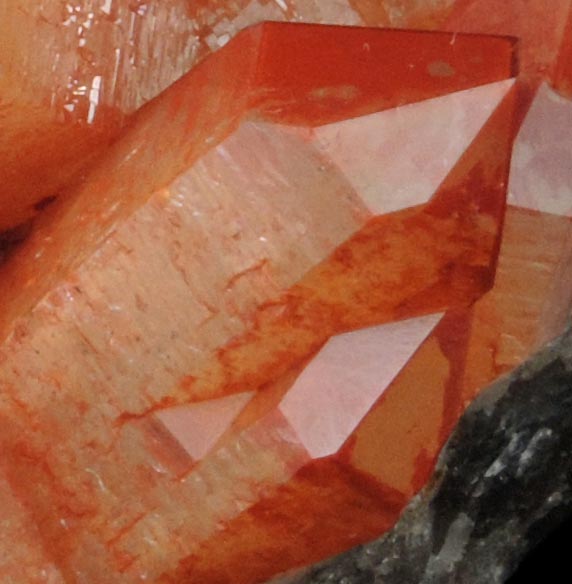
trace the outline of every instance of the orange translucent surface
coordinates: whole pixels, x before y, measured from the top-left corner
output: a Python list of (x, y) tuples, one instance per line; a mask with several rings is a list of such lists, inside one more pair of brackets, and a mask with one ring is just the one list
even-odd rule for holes
[(544, 344), (561, 334), (569, 320), (572, 309), (572, 203), (571, 177), (572, 129), (572, 103), (543, 86), (538, 91), (516, 140), (509, 187), (509, 199), (502, 245), (494, 288), (475, 304), (468, 351), (467, 372), (463, 391), (465, 404), (491, 379), (515, 367)]
[(400, 494), (383, 488), (368, 476), (341, 462), (329, 459), (316, 461), (296, 474), (288, 483), (277, 488), (270, 497), (262, 499), (250, 509), (228, 524), (221, 537), (216, 536), (198, 547), (194, 555), (185, 558), (175, 570), (158, 578), (157, 582), (172, 584), (199, 582), (223, 584), (250, 584), (264, 581), (286, 569), (323, 559), (371, 539), (388, 530), (395, 522), (405, 504), (405, 498)]
[[(178, 562), (260, 499), (260, 487), (285, 484), (310, 456), (279, 418), (264, 426), (252, 424), (241, 435), (238, 466), (225, 464), (230, 451), (206, 443), (199, 451), (187, 452), (154, 416), (118, 421), (126, 412), (145, 412), (162, 402), (255, 388), (316, 349), (335, 331), (471, 301), (491, 284), (503, 212), (512, 127), (513, 41), (460, 35), (451, 46), (452, 35), (267, 25), (244, 32), (137, 114), (125, 134), (65, 202), (55, 203), (31, 238), (2, 269), (1, 296), (5, 304), (0, 370), (3, 452), (9, 467), (9, 478), (26, 503), (65, 578), (96, 581), (101, 573), (109, 574), (109, 581), (138, 581), (174, 570)], [(318, 130), (274, 124), (260, 118), (299, 123), (304, 114), (310, 126), (319, 114), (343, 134), (345, 117), (444, 95), (494, 83), (493, 99), (464, 151), (452, 157), (441, 182), (430, 189), (423, 203), (386, 213), (363, 202), (359, 190), (316, 142)], [(276, 43), (285, 53), (284, 27), (302, 43), (347, 44), (348, 56), (383, 80), (398, 80), (404, 93), (384, 82), (374, 86), (363, 70), (332, 59), (276, 77), (263, 55)], [(311, 77), (318, 91), (302, 94), (290, 91)], [(376, 530), (396, 515), (380, 509)], [(465, 59), (476, 52), (484, 57), (476, 65)], [(385, 35), (404, 42), (388, 45)], [(419, 68), (419, 76), (410, 75), (411, 64)]]
[[(49, 291), (47, 306), (35, 312), (59, 313), (63, 298), (74, 296), (78, 318), (86, 318), (102, 302), (115, 308), (88, 322), (113, 315), (114, 325), (104, 324), (89, 342), (98, 347), (129, 305), (153, 318), (141, 327), (122, 328), (124, 346), (152, 350), (146, 343), (164, 327), (164, 313), (155, 311), (158, 281), (166, 290), (160, 296), (177, 295), (183, 311), (184, 301), (195, 314), (187, 326), (204, 323), (201, 339), (207, 339), (209, 350), (188, 339), (200, 355), (196, 366), (178, 364), (174, 370), (186, 377), (173, 399), (185, 399), (256, 387), (293, 363), (337, 331), (463, 303), (481, 294), (490, 284), (504, 207), (504, 197), (510, 150), (512, 97), (510, 91), (449, 173), (428, 204), (381, 216), (364, 209), (359, 195), (347, 186), (343, 174), (319, 172), (325, 161), (308, 146), (308, 161), (300, 158), (301, 138), (283, 138), (285, 151), (275, 153), (275, 174), (297, 176), (286, 199), (282, 193), (285, 182), (275, 178), (276, 200), (264, 215), (269, 224), (256, 228), (260, 216), (255, 205), (239, 203), (244, 194), (222, 162), (232, 147), (239, 153), (248, 142), (260, 157), (269, 148), (264, 142), (233, 134), (238, 144), (211, 149), (237, 127), (244, 112), (278, 121), (333, 121), (355, 113), (362, 114), (512, 75), (512, 43), (504, 39), (461, 36), (451, 45), (451, 35), (269, 24), (244, 32), (138, 114), (129, 131), (66, 202), (53, 209), (43, 225), (3, 270), (0, 296), (5, 302), (2, 316), (5, 333)], [(308, 258), (297, 258), (277, 239), (289, 223), (297, 199), (306, 200), (310, 192), (317, 201), (303, 228), (308, 235)], [(121, 396), (112, 388), (113, 401), (120, 410), (140, 411), (163, 399), (176, 378), (148, 380), (134, 393), (124, 388)], [(312, 49), (315, 59), (309, 69), (286, 68), (279, 54), (293, 54), (285, 39), (294, 41), (295, 50)], [(267, 198), (256, 167), (235, 155), (238, 171), (259, 184), (259, 196)], [(252, 243), (234, 250), (241, 227), (236, 221), (248, 224)], [(339, 219), (323, 223), (326, 201), (339, 205)], [(321, 37), (325, 46), (345, 46), (335, 60), (319, 51)], [(206, 234), (212, 237), (199, 255), (185, 252)], [(207, 265), (221, 292), (203, 290)], [(219, 216), (212, 216), (207, 201), (218, 195)], [(198, 302), (193, 308), (183, 297), (191, 288)], [(229, 186), (207, 195), (209, 187), (227, 180)], [(447, 75), (434, 71), (434, 63), (448, 64)], [(482, 56), (476, 65), (465, 59), (465, 52)], [(331, 90), (336, 87), (353, 88), (349, 95)], [(393, 84), (371, 82), (388, 77)], [(201, 273), (200, 283), (190, 273)], [(37, 326), (22, 322), (21, 329)], [(169, 256), (169, 266), (159, 251)]]
[[(431, 474), (436, 457), (467, 403), (484, 387), (499, 375), (518, 365), (537, 348), (546, 310), (554, 309), (553, 288), (560, 278), (560, 265), (570, 254), (570, 219), (510, 208), (507, 217), (507, 224), (499, 261), (499, 274), (494, 289), (477, 303), (472, 313), (449, 313), (419, 349), (368, 414), (338, 455), (346, 474), (354, 472), (353, 489), (342, 488), (335, 479), (339, 463), (320, 461), (309, 463), (303, 468), (319, 469), (320, 475), (309, 470), (303, 474), (305, 489), (298, 488), (300, 472), (288, 485), (269, 492), (265, 499), (228, 526), (228, 531), (189, 557), (167, 582), (184, 581), (200, 574), (222, 582), (229, 581), (238, 558), (254, 557), (244, 581), (262, 581), (251, 574), (269, 566), (277, 570), (315, 560), (337, 551), (334, 541), (340, 549), (372, 537), (372, 523), (359, 516), (362, 498), (372, 493), (370, 485), (377, 485), (379, 491), (367, 504), (372, 511), (371, 521), (375, 521), (376, 509), (399, 513), (388, 493), (407, 499), (422, 487)], [(336, 510), (341, 510), (342, 523), (327, 518), (314, 509), (309, 483), (325, 499), (336, 499)], [(303, 521), (303, 532), (317, 538), (319, 530), (328, 525), (328, 537), (324, 545), (297, 547), (297, 521)], [(241, 533), (257, 533), (259, 545), (256, 553), (241, 543)], [(221, 561), (214, 551), (220, 545), (233, 551)], [(522, 277), (530, 279), (531, 269), (534, 273), (535, 287), (523, 286)], [(297, 506), (306, 512), (292, 519), (289, 512)], [(379, 533), (384, 530), (381, 518), (375, 526)]]
[[(569, 154), (570, 104), (544, 87), (537, 95), (517, 138), (511, 176), (511, 205), (507, 210), (494, 287), (468, 311), (447, 313), (402, 367), (395, 353), (385, 353), (388, 347), (403, 346), (397, 339), (377, 345), (387, 367), (402, 368), (390, 383), (371, 365), (362, 367), (384, 390), (334, 456), (309, 460), (282, 486), (271, 484), (260, 501), (226, 524), (226, 528), (206, 542), (163, 579), (167, 582), (193, 581), (194, 577), (216, 582), (231, 582), (237, 569), (246, 582), (261, 581), (274, 572), (315, 560), (373, 536), (372, 528), (383, 532), (397, 515), (401, 504), (419, 490), (431, 475), (436, 457), (466, 405), (490, 382), (520, 364), (548, 340), (560, 334), (568, 322), (572, 307), (572, 280), (569, 273), (572, 259), (572, 201), (564, 194), (571, 166), (565, 162)], [(315, 401), (332, 379), (320, 354), (254, 398), (217, 446), (224, 450), (238, 439), (233, 433), (246, 433), (258, 416), (267, 418), (274, 407), (286, 414), (282, 402), (303, 382), (305, 371), (321, 362), (320, 373), (313, 378), (315, 385), (305, 393), (306, 421), (294, 438), (311, 450), (306, 434), (320, 434), (322, 423), (339, 430), (345, 426), (342, 419), (333, 424), (328, 418), (329, 404)], [(358, 382), (360, 367), (355, 357), (364, 350), (356, 344), (343, 350), (337, 373), (345, 384), (347, 374), (355, 397), (367, 394)], [(326, 516), (316, 501), (335, 500), (336, 516)], [(340, 409), (346, 416), (353, 405), (332, 395), (332, 402), (345, 405)], [(362, 504), (372, 511), (367, 519), (361, 515)], [(338, 479), (341, 472), (352, 479), (342, 484)], [(386, 528), (378, 511), (386, 511)], [(239, 561), (249, 566), (245, 571), (238, 570)], [(319, 537), (327, 527), (327, 538)], [(249, 542), (257, 540), (256, 550)]]
[[(562, 43), (564, 22), (571, 0), (557, 0), (547, 12), (543, 0), (505, 2), (500, 10), (497, 4), (471, 0), (385, 0), (379, 3), (368, 0), (344, 0), (332, 4), (309, 0), (242, 0), (230, 3), (217, 0), (157, 2), (135, 2), (131, 0), (86, 0), (71, 2), (60, 0), (41, 0), (32, 4), (19, 0), (8, 0), (0, 8), (0, 30), (3, 40), (0, 129), (0, 179), (4, 186), (0, 199), (0, 230), (7, 229), (27, 220), (54, 197), (66, 195), (66, 185), (117, 137), (126, 116), (153, 97), (211, 52), (223, 46), (243, 28), (263, 20), (284, 20), (323, 23), (433, 29), (444, 27), (456, 32), (512, 34), (522, 39), (523, 72), (536, 76), (550, 77), (553, 73), (558, 49)], [(568, 42), (565, 38), (555, 83), (566, 91)], [(33, 30), (33, 35), (22, 35), (21, 30)]]
[[(285, 456), (292, 474), (283, 485), (270, 480), (260, 500), (229, 521), (160, 582), (260, 582), (280, 571), (317, 560), (373, 537), (390, 528), (405, 502), (425, 484), (432, 472), (436, 458), (467, 403), (493, 379), (518, 365), (537, 348), (545, 326), (546, 311), (554, 310), (564, 317), (558, 324), (563, 328), (567, 317), (557, 308), (560, 301), (570, 310), (570, 285), (555, 296), (555, 287), (560, 284), (562, 263), (568, 264), (572, 253), (572, 219), (509, 207), (495, 287), (469, 311), (448, 313), (410, 356), (403, 368), (396, 352), (408, 338), (414, 345), (411, 328), (401, 340), (397, 337), (376, 340), (379, 356), (359, 365), (354, 358), (364, 349), (357, 343), (340, 352), (346, 357), (324, 361), (320, 353), (307, 365), (258, 395), (219, 443), (212, 456), (226, 452), (227, 468), (236, 466), (231, 454), (247, 435), (264, 450), (263, 429), (282, 427), (282, 446), (273, 450), (273, 456)], [(333, 366), (344, 383), (352, 383), (353, 399), (363, 399), (365, 386), (360, 385), (360, 370), (382, 393), (336, 453), (323, 458), (298, 459), (299, 471), (292, 464), (290, 450), (294, 442), (312, 449), (305, 436), (322, 432), (321, 425), (343, 432), (343, 419), (354, 406), (331, 392), (332, 404), (316, 403), (317, 396), (333, 381), (328, 368)], [(304, 375), (313, 365), (319, 371), (306, 391), (306, 431), (286, 432), (284, 423), (293, 424), (284, 406), (289, 394), (305, 383)], [(375, 369), (374, 361), (384, 361), (387, 368), (401, 369), (389, 385)], [(340, 408), (340, 419), (335, 423), (328, 419), (330, 407)], [(534, 286), (524, 284), (533, 274)], [(396, 331), (408, 323), (395, 323)], [(240, 563), (249, 567), (240, 571)]]
[(572, 308), (572, 283), (562, 275), (572, 256), (572, 221), (570, 217), (557, 216), (513, 207), (508, 207), (495, 284), (492, 290), (476, 303), (470, 313), (448, 314), (407, 365), (362, 423), (351, 446), (351, 459), (358, 469), (372, 474), (385, 484), (408, 494), (414, 494), (430, 476), (437, 455), (463, 410), (478, 393), (495, 379), (519, 365), (545, 342), (562, 332)]
[(551, 2), (549, 8), (545, 0), (510, 0), (500, 3), (495, 0), (457, 0), (451, 13), (444, 25), (444, 29), (453, 31), (513, 35), (521, 39), (520, 48), (520, 63), (522, 74), (527, 77), (551, 78), (563, 35), (566, 19), (570, 6), (570, 0), (555, 0)]
[(459, 313), (451, 312), (444, 318), (403, 369), (392, 384), (364, 419), (346, 446), (347, 455), (356, 468), (373, 476), (382, 484), (397, 490), (409, 498), (422, 487), (430, 476), (437, 456), (463, 409), (461, 390), (464, 376), (470, 318), (466, 312)]
[[(359, 468), (373, 473), (387, 484), (412, 492), (429, 477), (434, 458), (463, 409), (490, 382), (520, 364), (545, 343), (562, 333), (572, 311), (572, 280), (570, 274), (572, 255), (572, 199), (570, 195), (570, 147), (572, 120), (572, 105), (543, 86), (537, 94), (517, 137), (511, 168), (509, 206), (507, 210), (494, 287), (476, 303), (469, 314), (459, 315), (449, 313), (365, 420), (358, 432), (352, 456)], [(401, 440), (391, 440), (395, 433), (405, 437)]]
[[(281, 379), (257, 395), (211, 453), (195, 469), (191, 469), (185, 479), (190, 481), (203, 465), (224, 456), (228, 471), (258, 473), (256, 468), (237, 455), (244, 443), (282, 462), (283, 472), (262, 484), (254, 473), (250, 479), (264, 489), (257, 501), (242, 500), (243, 510), (222, 523), (219, 532), (198, 543), (194, 552), (181, 563), (179, 568), (160, 580), (167, 582), (203, 581), (208, 582), (260, 582), (285, 569), (320, 559), (367, 540), (390, 528), (397, 518), (410, 493), (401, 491), (370, 472), (360, 470), (352, 461), (344, 444), (354, 445), (353, 431), (365, 414), (441, 318), (439, 314), (364, 330), (331, 339), (322, 350), (292, 377)], [(248, 568), (237, 572), (238, 564), (246, 561)], [(275, 436), (269, 449), (267, 435)], [(327, 536), (318, 536), (327, 524)]]
[(474, 306), (472, 330), (469, 345), (464, 399), (467, 404), (480, 389), (492, 380), (520, 364), (544, 343), (558, 335), (564, 327), (570, 310), (572, 291), (567, 273), (572, 255), (572, 218), (547, 214), (536, 211), (509, 207), (503, 238), (503, 249), (500, 255), (495, 287)]
[(0, 578), (2, 582), (10, 583), (51, 584), (64, 584), (64, 579), (47, 551), (38, 529), (26, 508), (13, 491), (2, 468), (0, 472), (0, 514), (2, 518), (0, 525), (0, 548), (2, 552), (0, 559)]
[(572, 99), (572, 6), (571, 8), (568, 17), (563, 40), (554, 77), (554, 87), (563, 95)]

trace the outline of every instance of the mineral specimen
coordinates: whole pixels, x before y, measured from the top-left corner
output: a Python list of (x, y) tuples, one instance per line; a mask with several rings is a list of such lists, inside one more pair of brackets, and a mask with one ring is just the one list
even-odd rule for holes
[[(333, 335), (344, 330), (470, 303), (492, 284), (504, 207), (513, 128), (513, 42), (505, 38), (269, 24), (244, 32), (137, 114), (123, 137), (69, 196), (48, 210), (30, 238), (2, 269), (2, 364), (1, 437), (9, 478), (30, 510), (65, 579), (97, 581), (103, 571), (109, 582), (154, 579), (172, 570), (225, 525), (257, 502), (266, 485), (287, 482), (309, 453), (291, 445), (293, 459), (273, 458), (272, 448), (282, 449), (279, 425), (265, 436), (270, 448), (242, 449), (245, 465), (222, 465), (217, 440), (245, 402), (209, 406), (220, 428), (185, 450), (166, 427), (184, 441), (176, 423), (193, 411), (145, 415), (159, 406), (254, 389), (295, 365)], [(380, 164), (353, 157), (354, 144), (377, 156), (385, 151), (380, 129), (393, 136), (392, 148), (409, 132), (440, 152), (436, 163), (425, 148), (408, 150), (408, 139), (400, 147), (412, 157), (412, 168), (389, 154), (385, 161), (418, 178), (410, 192), (394, 170), (388, 187), (376, 189)], [(390, 526), (405, 499), (399, 494), (351, 541), (360, 540)], [(379, 489), (354, 489), (349, 475), (334, 462), (331, 473), (342, 494), (348, 490), (364, 503)], [(358, 423), (368, 403), (357, 411), (346, 432)], [(315, 58), (307, 68), (297, 66), (310, 51)], [(342, 549), (344, 538), (321, 551)], [(251, 423), (247, 435), (261, 426)]]
[(393, 1), (378, 5), (364, 0), (326, 3), (315, 0), (242, 0), (230, 2), (215, 0), (168, 0), (43, 0), (39, 1), (5, 0), (0, 7), (0, 34), (2, 38), (2, 54), (0, 58), (0, 177), (3, 187), (0, 197), (0, 231), (14, 227), (26, 221), (55, 199), (67, 195), (69, 181), (81, 178), (81, 173), (117, 136), (131, 113), (155, 96), (213, 51), (223, 46), (242, 29), (265, 20), (283, 20), (352, 25), (414, 26), (425, 21), (436, 23), (446, 14), (449, 1), (409, 2), (396, 10)]
[[(518, 134), (512, 164), (509, 201), (494, 287), (470, 309), (365, 330), (332, 339), (301, 373), (292, 373), (293, 380), (285, 380), (252, 401), (203, 464), (224, 456), (226, 469), (246, 466), (237, 454), (244, 444), (255, 445), (281, 460), (292, 475), (288, 480), (256, 477), (257, 484), (263, 481), (267, 488), (259, 500), (198, 547), (164, 582), (258, 582), (295, 565), (304, 565), (371, 538), (375, 532), (382, 533), (400, 513), (403, 504), (425, 484), (431, 474), (437, 456), (467, 404), (494, 379), (519, 365), (544, 343), (563, 333), (572, 309), (572, 282), (569, 269), (572, 259), (572, 209), (570, 152), (571, 104), (544, 86), (539, 92)], [(265, 441), (273, 428), (278, 434), (270, 448)], [(185, 480), (201, 470), (200, 464)], [(331, 501), (337, 510), (332, 517)]]
[[(570, 0), (557, 0), (548, 12), (541, 1), (510, 0), (500, 7), (486, 0), (339, 1), (137, 2), (4, 2), (0, 28), (6, 42), (0, 64), (3, 114), (0, 124), (1, 229), (15, 226), (39, 211), (42, 215), (22, 249), (12, 250), (30, 229), (25, 224), (0, 235), (9, 262), (0, 270), (0, 410), (2, 542), (21, 541), (3, 554), (0, 575), (8, 582), (190, 582), (251, 584), (377, 536), (391, 527), (408, 501), (429, 479), (439, 452), (467, 404), (488, 384), (563, 330), (572, 306), (571, 104), (541, 83), (544, 78), (563, 96), (570, 93)], [(267, 24), (237, 33), (262, 18), (448, 29), (449, 34)], [(523, 74), (516, 80), (515, 40), (463, 33), (510, 34), (521, 37)], [(445, 544), (424, 572), (427, 577), (447, 571)], [(450, 528), (453, 535), (476, 525), (470, 506)], [(132, 116), (135, 110), (200, 60), (192, 72)], [(37, 40), (29, 44), (18, 31), (35, 18)], [(121, 137), (101, 158), (97, 158), (126, 124)], [(511, 163), (511, 145), (522, 122)]]
[[(245, 33), (191, 73), (138, 115), (130, 130), (63, 205), (57, 206), (3, 271), (0, 295), (4, 308), (0, 322), (5, 337), (14, 327), (44, 297), (34, 314), (70, 311), (91, 330), (82, 333), (96, 349), (113, 330), (133, 360), (146, 361), (145, 353), (169, 350), (164, 378), (153, 364), (148, 374), (138, 369), (135, 393), (129, 391), (123, 378), (121, 394), (111, 398), (121, 411), (144, 411), (168, 396), (168, 402), (255, 387), (319, 346), (327, 337), (339, 331), (470, 302), (491, 285), (502, 218), (512, 134), (510, 81), (491, 83), (513, 75), (511, 41), (460, 35), (452, 46), (451, 35), (267, 25)], [(414, 163), (430, 172), (407, 196), (373, 188), (379, 174), (377, 160), (368, 166), (346, 155), (357, 139), (373, 152), (383, 147), (375, 135), (384, 117), (363, 117), (373, 111), (489, 82), (482, 87), (430, 106), (426, 116), (439, 115), (422, 130), (435, 146), (448, 149), (433, 167), (422, 150)], [(364, 114), (357, 121), (327, 126), (317, 131), (289, 129), (262, 121), (239, 120), (245, 113), (276, 122), (333, 122), (346, 116)], [(288, 66), (280, 57), (296, 62), (305, 50), (312, 50), (317, 64), (307, 72)], [(449, 143), (438, 136), (449, 122), (448, 112), (456, 112), (459, 136)], [(338, 55), (320, 41), (320, 33), (345, 41)], [(139, 315), (130, 330), (124, 322), (132, 305)], [(464, 49), (479, 55), (476, 65), (464, 58)], [(393, 85), (372, 83), (376, 77), (391, 77)], [(175, 321), (166, 327), (164, 304)], [(250, 90), (243, 80), (253, 74)], [(446, 75), (434, 70), (435, 66), (448, 69)], [(424, 114), (417, 108), (413, 124)], [(178, 394), (172, 389), (182, 379)]]

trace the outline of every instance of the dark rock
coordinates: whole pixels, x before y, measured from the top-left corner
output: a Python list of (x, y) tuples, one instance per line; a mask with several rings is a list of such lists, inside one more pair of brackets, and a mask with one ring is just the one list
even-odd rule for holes
[(468, 409), (442, 452), (432, 481), (410, 504), (393, 530), (377, 540), (282, 581), (294, 584), (493, 584), (506, 582), (526, 554), (572, 513), (572, 330), (512, 373), (491, 386)]

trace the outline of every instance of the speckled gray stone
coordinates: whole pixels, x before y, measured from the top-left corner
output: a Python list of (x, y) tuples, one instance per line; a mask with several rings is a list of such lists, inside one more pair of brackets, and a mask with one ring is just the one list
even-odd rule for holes
[(442, 452), (432, 481), (410, 504), (393, 530), (377, 541), (360, 547), (318, 566), (281, 579), (281, 584), (494, 584), (505, 582), (526, 553), (572, 512), (572, 330), (548, 346), (516, 371), (488, 388), (468, 409)]

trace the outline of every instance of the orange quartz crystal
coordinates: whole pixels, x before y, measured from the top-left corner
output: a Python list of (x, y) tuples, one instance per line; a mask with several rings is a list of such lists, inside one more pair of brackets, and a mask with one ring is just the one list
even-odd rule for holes
[[(432, 28), (447, 21), (448, 35), (268, 25), (247, 31), (134, 117), (124, 137), (95, 166), (84, 184), (66, 189), (68, 201), (51, 208), (30, 240), (3, 269), (0, 287), (4, 344), (0, 349), (0, 435), (6, 466), (0, 485), (4, 522), (0, 539), (23, 541), (0, 565), (1, 576), (31, 581), (255, 583), (383, 534), (431, 474), (436, 456), (465, 407), (481, 389), (561, 331), (570, 314), (572, 245), (571, 104), (538, 82), (547, 77), (566, 95), (570, 44), (559, 17), (569, 11), (570, 0), (559, 1), (547, 16), (539, 3), (515, 0), (493, 10), (487, 2), (342, 2), (331, 8), (311, 0), (277, 2), (197, 3), (190, 10), (193, 50), (180, 55), (186, 66), (228, 42), (238, 30), (261, 17)], [(28, 142), (33, 162), (43, 135), (77, 147), (73, 160), (61, 148), (39, 165), (45, 185), (67, 182), (120, 128), (123, 116), (160, 89), (161, 82), (140, 66), (133, 77), (127, 66), (120, 93), (108, 92), (105, 69), (97, 94), (78, 94), (63, 123), (36, 106), (9, 110), (14, 136), (24, 135), (30, 120), (43, 129)], [(503, 207), (513, 132), (512, 41), (460, 35), (463, 30), (523, 36), (525, 82), (534, 87), (532, 105), (519, 133), (512, 160), (508, 208)], [(145, 14), (159, 5), (114, 3), (114, 10), (128, 10), (144, 38)], [(402, 318), (408, 319), (340, 335), (341, 331)], [(12, 164), (13, 181), (33, 177)], [(203, 401), (156, 411), (157, 407), (199, 398)], [(496, 268), (495, 286), (470, 308), (470, 304), (489, 288)], [(99, 29), (117, 31), (117, 17)], [(28, 188), (14, 181), (16, 195)]]
[[(466, 304), (490, 287), (498, 247), (513, 126), (513, 42), (505, 38), (436, 34), (272, 24), (247, 30), (136, 115), (125, 135), (95, 167), (83, 184), (49, 210), (33, 235), (3, 268), (1, 283), (3, 344), (0, 353), (0, 433), (10, 481), (35, 518), (48, 551), (67, 579), (91, 581), (132, 582), (170, 572), (225, 523), (255, 502), (266, 480), (286, 482), (308, 458), (308, 451), (294, 444), (285, 459), (247, 448), (243, 479), (221, 471), (221, 460), (208, 454), (247, 400), (244, 396), (210, 409), (214, 419), (224, 414), (225, 420), (191, 453), (176, 442), (178, 416), (168, 419), (168, 413), (129, 420), (125, 413), (144, 413), (158, 404), (249, 390), (285, 371), (340, 330)], [(420, 182), (411, 193), (390, 166), (405, 163), (397, 153), (411, 142), (398, 140), (402, 129), (431, 146), (412, 151), (411, 166), (401, 168)], [(368, 533), (390, 526), (405, 499), (400, 486), (387, 490), (391, 506), (372, 519)], [(387, 164), (389, 188), (375, 189), (381, 165), (352, 158), (357, 144)], [(339, 488), (352, 491), (353, 474), (339, 466)], [(315, 56), (307, 68), (289, 65), (310, 52)], [(266, 438), (281, 450), (280, 424)], [(380, 127), (396, 140), (384, 145)], [(371, 501), (378, 488), (373, 485), (362, 501)]]
[[(518, 182), (533, 178), (513, 168), (514, 200), (507, 212), (495, 286), (469, 310), (451, 312), (364, 330), (332, 339), (304, 368), (299, 368), (255, 397), (201, 463), (184, 476), (184, 481), (196, 480), (215, 460), (224, 461), (221, 472), (231, 475), (249, 466), (239, 455), (243, 448), (263, 450), (274, 462), (281, 461), (287, 473), (265, 477), (253, 465), (250, 480), (261, 492), (255, 501), (244, 496), (244, 486), (238, 486), (234, 496), (243, 508), (218, 531), (196, 545), (195, 551), (159, 581), (167, 583), (200, 581), (243, 584), (261, 582), (282, 571), (314, 562), (377, 536), (391, 527), (405, 504), (430, 478), (437, 455), (467, 404), (490, 382), (518, 365), (538, 347), (564, 330), (572, 309), (572, 280), (568, 271), (572, 260), (572, 198), (563, 198), (558, 184), (552, 186), (559, 200), (551, 202), (547, 188), (532, 210), (515, 204), (524, 200)], [(571, 110), (568, 104), (560, 118), (552, 112), (555, 133), (526, 143), (546, 110), (546, 88), (534, 104), (517, 141), (515, 163), (519, 164), (519, 150), (531, 145), (549, 179), (551, 172), (541, 153), (555, 144)]]
[[(283, 570), (317, 561), (384, 532), (397, 519), (403, 504), (425, 484), (432, 472), (435, 459), (466, 405), (491, 381), (519, 365), (544, 343), (562, 333), (572, 312), (572, 196), (571, 151), (572, 104), (545, 86), (539, 90), (519, 132), (512, 162), (509, 202), (494, 287), (470, 309), (377, 327), (331, 339), (314, 358), (255, 397), (228, 427), (228, 431), (198, 465), (183, 477), (185, 481), (196, 480), (215, 460), (224, 461), (223, 473), (251, 472), (250, 481), (261, 491), (257, 499), (245, 497), (244, 486), (238, 486), (234, 496), (242, 510), (206, 539), (174, 570), (162, 577), (161, 582), (261, 582)], [(287, 472), (267, 478), (240, 456), (241, 448), (262, 449), (275, 464), (280, 460)]]
[[(120, 411), (142, 412), (167, 399), (169, 403), (256, 387), (315, 348), (335, 332), (469, 302), (491, 286), (502, 219), (512, 131), (512, 44), (509, 40), (460, 35), (452, 46), (451, 35), (286, 25), (266, 25), (248, 30), (138, 114), (127, 134), (64, 203), (53, 210), (27, 243), (3, 269), (0, 296), (4, 308), (0, 328), (4, 337), (16, 328), (37, 330), (30, 320), (40, 314), (71, 310), (88, 328), (81, 333), (100, 354), (112, 329), (135, 361), (158, 351), (170, 339), (165, 374), (139, 374), (132, 392), (125, 385), (113, 399)], [(441, 126), (428, 124), (425, 130), (436, 146), (445, 123), (444, 109), (455, 111), (460, 133), (427, 181), (398, 193), (372, 187), (380, 174), (374, 158), (367, 168), (351, 158), (352, 143), (363, 143), (375, 156), (386, 148), (371, 129), (386, 122), (376, 111), (485, 83), (471, 92), (459, 91), (440, 107)], [(417, 152), (418, 175), (429, 165), (431, 151)], [(306, 50), (315, 56), (308, 70), (287, 65), (299, 62)], [(279, 125), (304, 123), (326, 124), (315, 130)], [(132, 305), (139, 315), (131, 328), (124, 326)], [(165, 327), (165, 310), (177, 318)], [(337, 121), (353, 114), (361, 117), (347, 123)], [(389, 76), (391, 86), (371, 81)], [(480, 57), (467, 61), (464, 50)]]
[(221, 47), (240, 30), (262, 20), (298, 20), (352, 24), (366, 24), (348, 4), (344, 11), (338, 2), (335, 9), (320, 8), (315, 0), (278, 2), (267, 0), (242, 0), (238, 2), (171, 0), (35, 0), (5, 0), (0, 7), (0, 36), (3, 40), (0, 58), (0, 181), (3, 186), (0, 196), (0, 232), (26, 221), (63, 192), (65, 186), (86, 167), (115, 139), (131, 113), (159, 93), (212, 51)]
[(512, 161), (509, 197), (495, 287), (473, 307), (473, 320), (468, 356), (465, 401), (470, 401), (483, 385), (519, 364), (544, 344), (562, 333), (570, 316), (572, 305), (572, 278), (570, 270), (572, 259), (572, 145), (570, 130), (572, 126), (572, 102), (561, 97), (544, 85), (537, 94), (517, 137)]
[[(224, 505), (226, 516), (216, 532), (203, 536), (192, 526), (171, 527), (174, 531), (195, 544), (193, 551), (176, 569), (160, 578), (160, 582), (208, 582), (244, 584), (263, 581), (283, 570), (321, 559), (379, 535), (391, 527), (416, 488), (407, 480), (405, 466), (418, 462), (423, 438), (430, 438), (423, 446), (429, 450), (435, 445), (443, 401), (438, 399), (433, 382), (439, 375), (441, 362), (432, 360), (437, 356), (428, 336), (444, 339), (452, 332), (447, 318), (437, 314), (361, 330), (332, 338), (307, 364), (268, 387), (251, 401), (208, 455), (181, 478), (184, 483), (197, 484), (215, 465), (221, 475), (235, 478), (224, 494), (237, 503)], [(360, 452), (362, 435), (371, 438), (375, 433), (363, 425), (368, 423), (391, 437), (377, 457), (378, 439), (368, 448), (369, 460)], [(399, 444), (401, 469), (392, 473), (395, 462), (386, 454)], [(427, 375), (429, 365), (431, 374), (422, 392), (415, 375)], [(426, 417), (425, 432), (415, 425)], [(447, 371), (449, 361), (438, 352)], [(261, 455), (255, 456), (255, 452), (264, 453), (265, 465), (261, 466)], [(269, 474), (268, 467), (281, 469)]]

